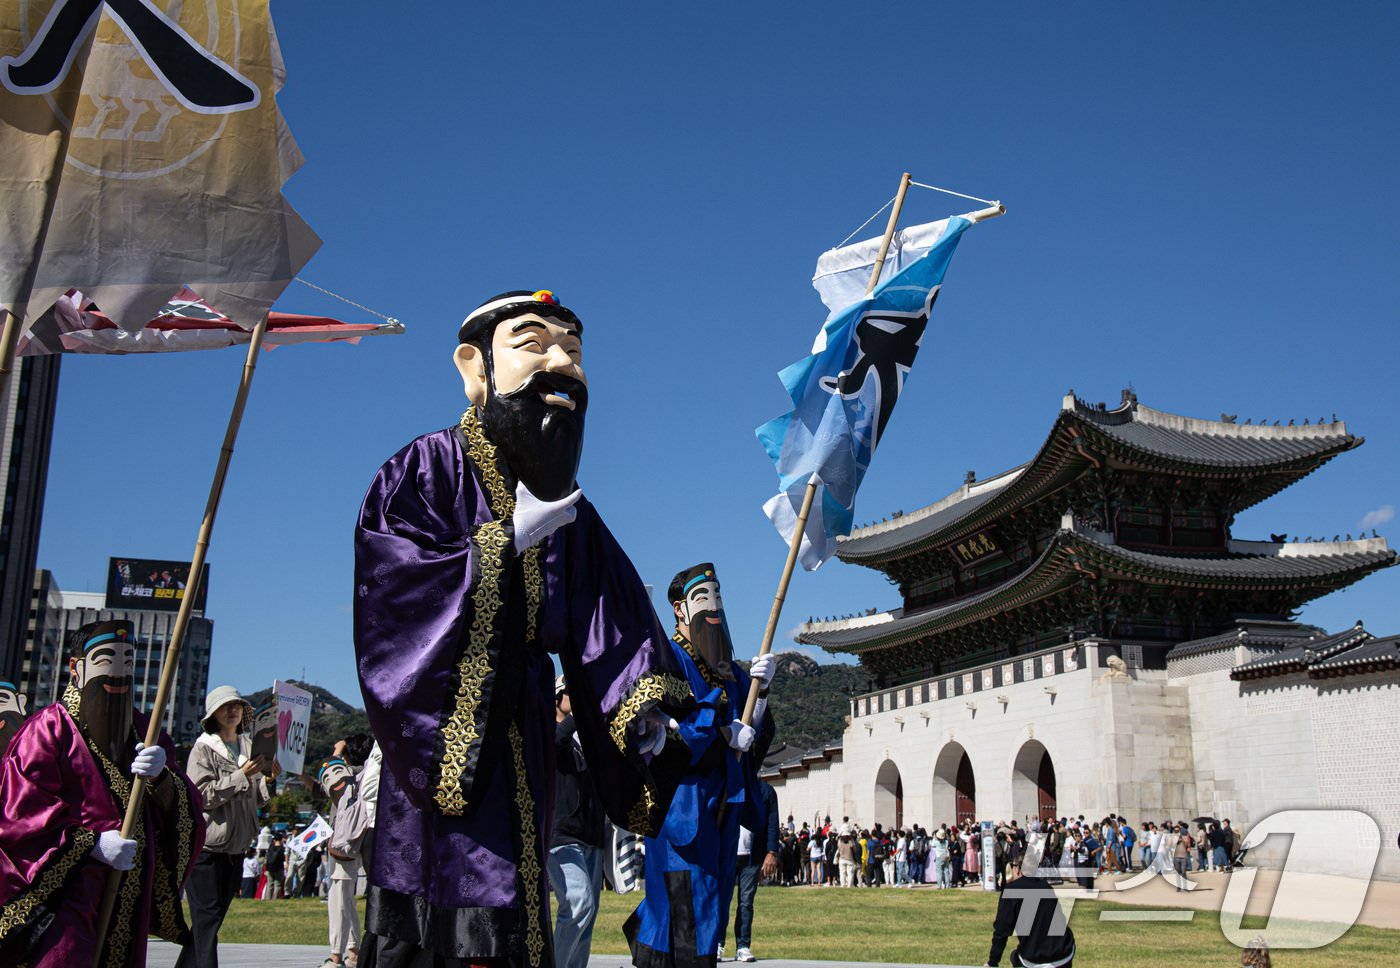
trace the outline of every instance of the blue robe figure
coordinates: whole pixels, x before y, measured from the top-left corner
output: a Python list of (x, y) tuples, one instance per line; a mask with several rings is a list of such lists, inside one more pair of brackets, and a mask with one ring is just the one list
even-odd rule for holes
[[(672, 642), (675, 658), (698, 700), (698, 709), (679, 723), (672, 721), (666, 746), (652, 766), (661, 773), (680, 776), (675, 794), (658, 835), (646, 838), (646, 896), (624, 927), (636, 968), (714, 968), (733, 889), (740, 823), (756, 827), (762, 799), (757, 774), (775, 731), (762, 697), (755, 710), (753, 728), (739, 723), (750, 689), (750, 675), (732, 662), (732, 651), (714, 566), (706, 562), (677, 574), (668, 591), (678, 628)], [(772, 657), (756, 658), (750, 672), (765, 685), (771, 679)]]

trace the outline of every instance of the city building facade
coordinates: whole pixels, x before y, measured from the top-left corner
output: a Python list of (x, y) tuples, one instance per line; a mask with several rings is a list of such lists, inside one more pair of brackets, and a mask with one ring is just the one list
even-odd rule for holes
[[(68, 681), (66, 645), (71, 634), (88, 623), (126, 619), (135, 626), (136, 660), (132, 686), (134, 707), (147, 713), (153, 706), (166, 653), (177, 615), (175, 611), (107, 608), (105, 593), (52, 591), (52, 577), (45, 572), (35, 582), (36, 601), (42, 584), (46, 601), (56, 602), (57, 607), (36, 618), (25, 661), (21, 690), (28, 695), (31, 711), (59, 700)], [(198, 613), (190, 617), (163, 726), (178, 744), (191, 744), (198, 738), (206, 694), (214, 627), (213, 621)]]
[(26, 644), (58, 388), (61, 358), (58, 354), (17, 359), (6, 399), (0, 402), (4, 422), (0, 422), (0, 679), (19, 683)]

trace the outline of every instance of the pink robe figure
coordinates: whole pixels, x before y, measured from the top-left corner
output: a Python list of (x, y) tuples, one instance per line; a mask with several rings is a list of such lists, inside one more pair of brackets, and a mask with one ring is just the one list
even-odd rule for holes
[[(37, 711), (19, 729), (0, 761), (0, 964), (45, 968), (86, 968), (95, 962), (98, 910), (111, 867), (88, 855), (101, 832), (120, 829), (132, 780), (90, 744), (77, 724), (78, 692), (70, 687), (61, 702)], [(190, 937), (180, 904), (180, 890), (204, 841), (202, 797), (178, 769), (174, 743), (162, 732), (161, 741), (168, 764), (159, 785), (147, 787), (135, 866), (125, 874), (107, 934), (104, 965), (143, 968), (149, 933), (183, 945)], [(130, 739), (133, 747), (146, 728), (147, 718), (138, 711)]]
[(965, 873), (976, 875), (980, 875), (980, 839), (970, 834), (964, 834), (962, 838), (964, 843), (964, 849), (963, 868)]

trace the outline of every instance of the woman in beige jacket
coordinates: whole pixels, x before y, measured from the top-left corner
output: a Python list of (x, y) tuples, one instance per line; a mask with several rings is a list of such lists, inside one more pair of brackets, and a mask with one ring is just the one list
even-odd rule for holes
[[(217, 968), (217, 935), (229, 906), (240, 885), (241, 860), (246, 849), (255, 842), (258, 834), (257, 809), (270, 798), (262, 756), (250, 757), (251, 743), (244, 726), (251, 723), (252, 708), (232, 686), (220, 686), (208, 693), (202, 734), (194, 746), (188, 761), (187, 774), (203, 796), (207, 833), (203, 850), (185, 886), (191, 914), (192, 943), (183, 950), (175, 968)], [(274, 780), (280, 768), (274, 759), (268, 771)]]

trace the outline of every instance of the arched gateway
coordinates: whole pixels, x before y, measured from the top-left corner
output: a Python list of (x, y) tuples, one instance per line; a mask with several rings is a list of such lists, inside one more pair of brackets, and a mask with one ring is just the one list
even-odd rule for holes
[(1012, 773), (1012, 797), (1013, 811), (1018, 819), (1051, 819), (1057, 815), (1056, 778), (1053, 762), (1047, 748), (1037, 740), (1029, 740), (1019, 750), (1014, 761)]
[(874, 813), (873, 822), (881, 824), (888, 829), (903, 828), (903, 796), (902, 781), (896, 764), (890, 760), (885, 760), (877, 772), (874, 795)]
[(970, 758), (960, 743), (950, 742), (941, 751), (935, 763), (933, 786), (933, 825), (960, 822), (965, 819), (976, 820), (976, 789), (975, 778)]

